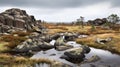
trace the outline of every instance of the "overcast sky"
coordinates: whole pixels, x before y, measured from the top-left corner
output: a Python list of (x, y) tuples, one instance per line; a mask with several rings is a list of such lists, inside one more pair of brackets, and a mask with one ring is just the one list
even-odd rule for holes
[(61, 22), (69, 22), (74, 21), (80, 17), (81, 16), (85, 17), (85, 20), (88, 20), (92, 19), (90, 20), (97, 18), (103, 18), (108, 16), (113, 13), (116, 14), (118, 14), (120, 17), (120, 0), (0, 0), (0, 12), (2, 12), (6, 10), (7, 9), (14, 8), (18, 8), (26, 10), (28, 14), (33, 15), (34, 15), (36, 19), (40, 19), (42, 20), (54, 22), (54, 21)]

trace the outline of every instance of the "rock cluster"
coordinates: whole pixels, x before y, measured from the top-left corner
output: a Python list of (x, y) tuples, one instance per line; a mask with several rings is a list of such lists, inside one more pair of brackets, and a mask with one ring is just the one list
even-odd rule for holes
[[(23, 53), (27, 52), (36, 51), (44, 50), (53, 48), (55, 47), (48, 42), (43, 40), (48, 38), (46, 38), (46, 37), (40, 34), (35, 33), (37, 34), (33, 33), (30, 37), (27, 37), (29, 38), (25, 41), (21, 43), (16, 47), (13, 49), (14, 52)], [(43, 36), (44, 38), (45, 39), (42, 38)]]
[(67, 41), (72, 41), (76, 38), (77, 38), (79, 34), (66, 32), (67, 33), (57, 33), (54, 35), (52, 35), (52, 39), (56, 39), (55, 40), (59, 38), (60, 36), (64, 36), (64, 39)]
[(105, 24), (107, 21), (107, 19), (105, 18), (99, 19), (101, 18), (98, 18), (94, 20), (89, 20), (87, 23), (87, 24), (94, 25), (98, 26), (101, 25)]
[[(56, 37), (56, 35), (51, 36), (47, 34), (44, 34), (44, 35), (37, 32), (33, 32), (33, 34), (32, 32), (30, 36), (28, 36), (28, 39), (20, 44), (14, 49), (12, 50), (15, 52), (22, 52), (23, 53), (31, 51), (37, 51), (41, 50), (54, 48), (59, 51), (67, 50), (68, 49), (73, 48), (73, 46), (69, 45), (64, 41), (66, 41), (63, 35), (65, 34), (61, 35), (60, 33), (58, 36), (58, 33)], [(53, 40), (55, 37), (56, 41), (54, 45), (51, 45), (49, 42)]]
[[(9, 9), (4, 12), (0, 13), (0, 33), (7, 32), (7, 30), (13, 29), (15, 27), (16, 28), (20, 28), (24, 29), (28, 31), (29, 30), (33, 30), (34, 27), (39, 27), (41, 27), (36, 25), (39, 25), (35, 18), (33, 17), (35, 16), (31, 16), (27, 14), (25, 10), (18, 9), (16, 8), (11, 8), (13, 9)], [(36, 30), (37, 29), (38, 32), (39, 30), (37, 28), (34, 29)]]

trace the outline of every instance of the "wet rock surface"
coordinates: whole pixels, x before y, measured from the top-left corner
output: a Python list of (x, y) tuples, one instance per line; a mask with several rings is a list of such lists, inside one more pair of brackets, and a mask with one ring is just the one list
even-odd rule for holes
[(82, 62), (84, 60), (85, 56), (82, 48), (74, 48), (72, 49), (71, 49), (65, 52), (64, 55), (67, 57), (63, 58), (71, 62), (75, 63)]
[(65, 40), (68, 41), (72, 41), (76, 38), (78, 38), (78, 34), (74, 33), (70, 33), (66, 32), (65, 34), (64, 32)]
[(65, 56), (61, 57), (71, 62), (77, 63), (78, 62), (82, 62), (84, 60), (85, 56), (85, 54), (90, 52), (90, 48), (86, 46), (80, 46), (82, 47), (73, 48), (66, 51), (65, 51), (64, 55), (66, 56), (64, 57)]
[(96, 55), (93, 55), (93, 56), (85, 60), (83, 63), (88, 63), (95, 62), (100, 60), (100, 57)]
[(70, 45), (69, 46), (66, 42), (65, 44), (64, 37), (62, 36), (60, 37), (56, 40), (56, 41), (54, 45), (56, 50), (57, 50), (61, 51), (66, 50), (74, 47)]
[(82, 51), (87, 54), (88, 53), (91, 51), (90, 47), (89, 47), (85, 45), (84, 45), (80, 47), (84, 50)]

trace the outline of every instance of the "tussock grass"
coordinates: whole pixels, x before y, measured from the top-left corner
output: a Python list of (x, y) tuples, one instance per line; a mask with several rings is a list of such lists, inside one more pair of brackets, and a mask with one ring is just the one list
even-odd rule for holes
[(22, 42), (26, 40), (26, 38), (25, 37), (15, 36), (9, 35), (5, 35), (1, 37), (1, 41), (7, 42), (9, 44), (6, 44), (7, 47), (11, 49), (12, 49), (18, 45)]

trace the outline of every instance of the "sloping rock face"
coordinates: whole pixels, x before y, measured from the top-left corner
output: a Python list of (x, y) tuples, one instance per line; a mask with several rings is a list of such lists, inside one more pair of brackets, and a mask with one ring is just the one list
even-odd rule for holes
[[(35, 27), (37, 27), (35, 26), (39, 24), (36, 23), (38, 23), (34, 17), (35, 16), (31, 16), (27, 14), (25, 10), (21, 10), (16, 8), (11, 8), (13, 9), (9, 9), (4, 12), (0, 13), (0, 25), (5, 26), (3, 25), (11, 27), (22, 28), (26, 30), (31, 30)], [(3, 29), (0, 31), (0, 32), (4, 32), (3, 31), (1, 31), (5, 29), (2, 27)], [(0, 26), (0, 28), (1, 28), (1, 27)], [(35, 29), (36, 29), (37, 28), (35, 28)]]

